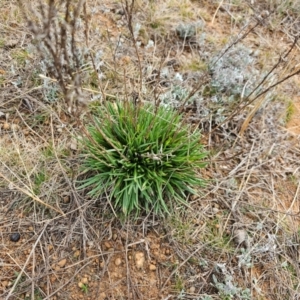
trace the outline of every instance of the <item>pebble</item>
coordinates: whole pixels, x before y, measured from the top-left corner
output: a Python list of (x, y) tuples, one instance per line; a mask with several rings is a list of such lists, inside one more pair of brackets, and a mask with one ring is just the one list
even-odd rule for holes
[(76, 151), (77, 149), (77, 140), (74, 139), (70, 142), (70, 146), (69, 144), (71, 150)]
[(119, 258), (118, 257), (115, 261), (115, 265), (118, 266), (120, 266), (122, 262), (123, 261)]
[(136, 267), (139, 269), (143, 268), (144, 263), (145, 261), (145, 257), (143, 252), (137, 252), (135, 255), (135, 259)]
[(107, 249), (111, 248), (111, 244), (109, 242), (105, 242), (104, 244), (106, 248)]
[(57, 265), (54, 265), (53, 269), (58, 272), (59, 271), (62, 269)]
[(194, 194), (192, 195), (191, 196), (191, 200), (196, 200), (199, 196)]
[(63, 201), (66, 205), (67, 204), (70, 202), (70, 196), (66, 196), (64, 198), (63, 196)]
[(215, 207), (212, 209), (212, 210), (214, 214), (217, 214), (219, 211), (219, 209)]
[(65, 265), (67, 261), (67, 259), (63, 259), (61, 260), (56, 264), (61, 268), (63, 268)]
[(156, 266), (154, 264), (150, 264), (149, 269), (151, 271), (155, 271), (156, 270)]
[(10, 240), (13, 242), (18, 242), (20, 239), (20, 234), (18, 233), (12, 233), (10, 236)]
[(9, 130), (10, 128), (10, 124), (6, 122), (3, 124), (3, 129), (5, 130)]
[(88, 278), (87, 277), (83, 277), (81, 280), (81, 281), (83, 284), (87, 284), (88, 282)]
[(94, 246), (94, 242), (90, 240), (88, 240), (87, 243), (89, 247), (93, 247)]
[(50, 282), (53, 284), (57, 279), (58, 278), (54, 275), (53, 275), (51, 276), (50, 277)]
[(1, 282), (2, 285), (5, 289), (8, 285), (8, 281), (5, 281), (5, 280)]
[(191, 293), (195, 293), (196, 288), (193, 286), (189, 288), (189, 292)]
[(76, 258), (80, 256), (80, 250), (76, 250), (73, 255), (74, 255), (75, 259)]

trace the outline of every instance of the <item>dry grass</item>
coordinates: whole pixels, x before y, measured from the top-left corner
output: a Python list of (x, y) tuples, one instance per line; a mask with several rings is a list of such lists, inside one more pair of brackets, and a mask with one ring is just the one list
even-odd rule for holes
[[(299, 245), (300, 142), (299, 135), (290, 133), (285, 127), (285, 123), (291, 116), (291, 104), (297, 97), (298, 74), (256, 99), (254, 98), (269, 86), (289, 76), (299, 68), (299, 44), (295, 42), (295, 32), (299, 25), (299, 4), (295, 1), (256, 1), (255, 7), (250, 8), (245, 1), (208, 1), (200, 5), (197, 1), (169, 0), (160, 5), (155, 1), (136, 1), (131, 14), (125, 12), (126, 2), (88, 1), (79, 13), (79, 21), (73, 35), (78, 57), (70, 50), (74, 64), (52, 64), (54, 58), (44, 45), (34, 39), (33, 31), (39, 33), (42, 17), (38, 9), (38, 1), (31, 1), (36, 13), (20, 9), (17, 2), (1, 0), (0, 29), (4, 36), (0, 40), (0, 224), (0, 299), (298, 299), (300, 294)], [(211, 152), (211, 160), (203, 175), (208, 181), (207, 186), (189, 200), (191, 209), (179, 210), (166, 219), (153, 215), (142, 216), (134, 220), (123, 219), (112, 211), (108, 198), (91, 199), (77, 189), (77, 180), (80, 176), (80, 148), (76, 140), (94, 107), (116, 98), (127, 98), (143, 102), (154, 101), (178, 107), (187, 99), (182, 111), (192, 123), (203, 131), (203, 141)], [(232, 103), (211, 101), (217, 94), (210, 87), (212, 76), (209, 72), (210, 59), (221, 57), (236, 41), (255, 52), (255, 67), (260, 74), (267, 74), (278, 62), (278, 65), (256, 93)], [(180, 38), (179, 25), (192, 25), (193, 37)], [(15, 243), (10, 240), (11, 233), (20, 232), (20, 240)], [(137, 261), (140, 252), (146, 260), (140, 269)], [(23, 12), (34, 22), (30, 28), (25, 21)], [(41, 54), (36, 48), (37, 43), (45, 51)], [(73, 32), (71, 23), (64, 28)], [(221, 95), (226, 99), (228, 90)], [(60, 14), (65, 10), (62, 4)]]

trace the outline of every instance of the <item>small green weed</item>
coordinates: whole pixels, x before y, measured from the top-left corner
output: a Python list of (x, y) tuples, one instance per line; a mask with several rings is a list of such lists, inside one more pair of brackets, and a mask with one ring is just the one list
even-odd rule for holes
[(153, 29), (158, 29), (161, 25), (162, 24), (158, 21), (153, 21), (150, 23), (150, 27)]
[[(36, 300), (42, 300), (43, 298), (40, 292), (38, 291), (40, 290), (35, 290), (33, 299)], [(24, 300), (30, 300), (33, 298), (30, 296), (26, 297), (25, 296)]]
[(45, 147), (42, 151), (42, 153), (44, 157), (49, 159), (50, 158), (56, 157), (55, 156), (55, 152), (52, 145), (49, 145)]
[(174, 233), (173, 235), (175, 239), (176, 239), (187, 244), (191, 244), (193, 242), (192, 241), (190, 236), (193, 229), (193, 225), (191, 221), (192, 220), (185, 220), (175, 216), (176, 215), (173, 215), (170, 221), (172, 229), (173, 227)]
[(286, 108), (286, 113), (285, 122), (287, 123), (291, 120), (293, 113), (294, 115), (295, 110), (295, 106), (293, 102), (291, 101), (289, 101)]
[(188, 70), (196, 72), (199, 71), (207, 71), (208, 67), (208, 65), (204, 62), (198, 59), (192, 59), (187, 65), (183, 67), (184, 70)]
[(86, 284), (81, 284), (80, 287), (83, 293), (87, 294), (88, 292), (88, 285)]
[(41, 186), (46, 180), (47, 179), (46, 174), (44, 171), (41, 171), (37, 173), (34, 176), (33, 182), (34, 184), (34, 188), (33, 190), (35, 194), (39, 194), (40, 192), (40, 188)]
[(205, 166), (203, 160), (207, 155), (200, 143), (200, 135), (199, 131), (191, 132), (188, 125), (183, 124), (181, 116), (175, 111), (162, 106), (156, 107), (150, 104), (142, 106), (136, 106), (132, 103), (124, 102), (119, 102), (115, 104), (108, 103), (106, 107), (99, 107), (94, 118), (94, 124), (87, 127), (86, 137), (81, 140), (85, 152), (83, 164), (84, 171), (90, 176), (82, 182), (80, 188), (91, 188), (89, 195), (96, 197), (109, 190), (115, 208), (120, 208), (126, 216), (133, 211), (137, 212), (144, 210), (148, 212), (152, 210), (156, 213), (168, 212), (173, 200), (178, 204), (186, 204), (186, 193), (195, 193), (193, 187), (202, 186), (204, 181), (196, 175), (197, 170)]
[(175, 287), (174, 285), (175, 290), (180, 292), (184, 290), (185, 289), (184, 282), (181, 276), (177, 274), (175, 277)]
[(17, 60), (18, 64), (22, 66), (23, 66), (27, 63), (26, 62), (30, 57), (30, 55), (28, 51), (26, 50), (16, 50), (12, 53), (12, 57)]

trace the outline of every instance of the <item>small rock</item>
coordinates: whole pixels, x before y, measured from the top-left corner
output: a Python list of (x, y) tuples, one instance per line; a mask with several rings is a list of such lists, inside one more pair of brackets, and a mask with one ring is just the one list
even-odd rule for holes
[(80, 256), (80, 250), (76, 250), (73, 255), (74, 255), (75, 259), (76, 258)]
[(23, 132), (25, 136), (27, 136), (31, 133), (30, 132), (29, 130), (24, 130), (24, 132)]
[(81, 280), (81, 281), (83, 284), (87, 284), (88, 282), (88, 278), (87, 277), (83, 277)]
[(194, 200), (192, 201), (196, 200), (199, 196), (195, 194), (191, 195), (191, 200)]
[(4, 289), (5, 288), (8, 286), (8, 281), (5, 280), (1, 282), (1, 283)]
[(80, 282), (78, 282), (78, 287), (81, 288), (84, 286), (84, 282), (83, 284), (80, 280)]
[(66, 205), (67, 204), (70, 202), (70, 196), (66, 196), (64, 198), (63, 196), (63, 201)]
[(99, 297), (101, 298), (98, 300), (104, 300), (106, 297), (106, 295), (103, 291), (102, 293), (100, 293)]
[(56, 265), (54, 265), (53, 269), (57, 272), (61, 270), (60, 266)]
[(13, 242), (18, 242), (20, 239), (20, 234), (18, 233), (12, 233), (10, 236), (10, 240)]
[(121, 265), (122, 261), (120, 258), (117, 258), (115, 261), (115, 265), (117, 266)]
[(78, 140), (74, 139), (70, 142), (70, 148), (71, 150), (76, 151), (77, 149), (77, 141)]
[(3, 129), (5, 130), (9, 130), (10, 128), (10, 124), (6, 122), (3, 124)]
[(54, 275), (53, 275), (51, 276), (50, 277), (50, 282), (53, 284), (57, 279), (58, 278)]
[(189, 292), (193, 294), (194, 293), (195, 293), (196, 288), (193, 286), (189, 288)]
[(145, 261), (145, 257), (143, 252), (137, 252), (135, 255), (136, 268), (137, 267), (139, 269), (143, 268), (144, 263)]
[(109, 242), (105, 242), (104, 245), (106, 248), (107, 249), (111, 248), (111, 244)]
[(151, 271), (155, 271), (156, 270), (156, 266), (154, 264), (150, 264), (149, 269)]
[(63, 268), (65, 265), (67, 261), (67, 259), (63, 259), (57, 263), (57, 267), (58, 266), (61, 268)]
[(212, 210), (214, 214), (217, 214), (219, 211), (219, 209), (215, 207), (212, 209)]

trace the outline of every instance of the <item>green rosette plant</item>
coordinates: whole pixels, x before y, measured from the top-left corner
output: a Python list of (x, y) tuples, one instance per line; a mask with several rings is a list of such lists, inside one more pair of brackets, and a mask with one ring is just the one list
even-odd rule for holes
[(184, 123), (181, 115), (175, 110), (161, 106), (155, 106), (151, 104), (138, 105), (128, 102), (119, 102), (115, 103), (108, 103), (95, 111), (92, 124), (86, 127), (86, 136), (81, 140), (84, 147), (83, 168), (86, 178), (81, 183), (80, 189), (88, 188), (90, 196), (97, 197), (105, 193), (109, 195), (111, 203), (117, 209), (121, 209), (126, 216), (134, 211), (138, 213), (142, 211), (160, 213), (169, 213), (174, 203), (187, 204), (186, 200), (188, 193), (195, 193), (195, 188), (203, 185), (204, 181), (198, 175), (199, 169), (205, 166), (204, 159), (207, 155), (200, 142), (201, 135), (198, 130), (192, 131), (190, 126)]

